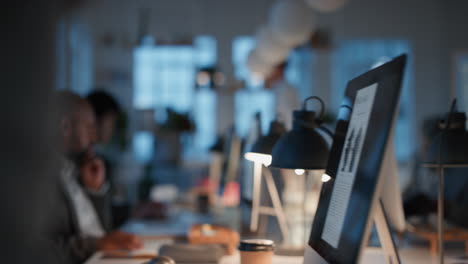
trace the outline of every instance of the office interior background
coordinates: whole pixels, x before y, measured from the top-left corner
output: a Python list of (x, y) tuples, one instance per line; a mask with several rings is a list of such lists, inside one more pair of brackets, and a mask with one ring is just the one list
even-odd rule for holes
[[(47, 157), (40, 154), (50, 149), (54, 137), (47, 127), (51, 93), (57, 90), (70, 90), (84, 96), (97, 88), (106, 90), (117, 99), (125, 113), (124, 125), (107, 150), (116, 162), (116, 175), (120, 182), (118, 198), (136, 205), (142, 180), (149, 172), (154, 183), (162, 185), (171, 184), (184, 191), (189, 190), (208, 174), (211, 158), (210, 149), (219, 138), (232, 132), (243, 140), (248, 139), (255, 124), (255, 113), (261, 112), (261, 130), (265, 135), (271, 121), (275, 119), (273, 95), (259, 79), (253, 78), (247, 66), (248, 53), (255, 47), (257, 31), (268, 22), (273, 0), (245, 0), (231, 1), (197, 0), (147, 1), (100, 0), (96, 1), (52, 1), (41, 6), (35, 3), (21, 10), (13, 6), (4, 10), (6, 19), (15, 23), (2, 25), (12, 37), (7, 39), (3, 73), (6, 77), (3, 115), (5, 128), (2, 174), (6, 175), (2, 201), (13, 196), (17, 202), (9, 220), (2, 220), (2, 226), (22, 226), (5, 231), (6, 236), (19, 243), (17, 235), (39, 234), (36, 227), (27, 223), (28, 216), (37, 216), (37, 226), (46, 217), (43, 194), (47, 192), (48, 167)], [(403, 53), (408, 53), (409, 61), (406, 69), (394, 142), (403, 193), (417, 182), (416, 169), (427, 144), (423, 131), (424, 121), (442, 118), (448, 112), (452, 99), (457, 98), (459, 111), (468, 111), (468, 37), (466, 33), (468, 2), (461, 0), (349, 0), (344, 6), (332, 12), (313, 11), (314, 32), (309, 39), (291, 50), (287, 58), (286, 78), (296, 89), (301, 100), (313, 95), (320, 96), (325, 101), (328, 117), (336, 119), (347, 81)], [(248, 180), (243, 172), (245, 160), (241, 159), (237, 176), (240, 182)], [(171, 127), (172, 118), (188, 123), (187, 127)], [(29, 38), (28, 44), (22, 43), (21, 38)]]
[[(239, 1), (233, 2), (199, 1), (195, 2), (121, 1), (100, 1), (86, 5), (59, 21), (57, 36), (57, 64), (59, 73), (55, 84), (57, 89), (68, 88), (82, 95), (89, 93), (94, 87), (102, 87), (118, 98), (129, 116), (128, 138), (128, 150), (138, 163), (144, 163), (158, 153), (153, 149), (157, 136), (143, 127), (141, 119), (152, 109), (157, 123), (165, 122), (165, 109), (169, 107), (180, 113), (186, 114), (194, 121), (195, 129), (184, 143), (182, 157), (189, 162), (206, 162), (209, 158), (209, 148), (215, 143), (217, 136), (227, 132), (234, 124), (236, 133), (241, 137), (247, 137), (255, 112), (261, 112), (263, 133), (267, 133), (268, 125), (275, 117), (272, 94), (250, 79), (246, 62), (249, 51), (255, 47), (255, 34), (262, 25), (266, 24), (273, 1)], [(289, 56), (286, 77), (297, 89), (301, 100), (311, 95), (317, 95), (324, 99), (330, 115), (335, 116), (342, 100), (347, 81), (372, 68), (402, 53), (408, 53), (410, 59), (405, 78), (396, 135), (397, 157), (402, 165), (410, 161), (420, 149), (422, 124), (425, 119), (441, 116), (448, 111), (451, 100), (457, 97), (460, 110), (464, 111), (467, 99), (463, 96), (467, 86), (466, 68), (468, 64), (466, 49), (468, 38), (463, 32), (466, 7), (464, 1), (433, 1), (429, 2), (407, 1), (374, 1), (356, 0), (331, 13), (314, 12), (315, 29), (324, 33), (324, 45), (310, 41), (292, 50)], [(212, 68), (221, 73), (219, 84), (200, 84), (197, 72)], [(407, 175), (403, 182), (410, 181), (411, 176)]]

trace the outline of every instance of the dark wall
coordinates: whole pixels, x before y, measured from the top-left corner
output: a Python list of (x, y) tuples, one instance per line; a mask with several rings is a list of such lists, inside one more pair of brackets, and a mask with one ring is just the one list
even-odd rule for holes
[(55, 21), (64, 10), (64, 3), (57, 1), (10, 1), (2, 3), (1, 14), (2, 41), (1, 48), (1, 101), (0, 158), (1, 162), (0, 171), (0, 258), (2, 263), (54, 263), (54, 256), (50, 242), (46, 235), (47, 225), (53, 215), (52, 183), (54, 175), (50, 161), (53, 148), (51, 128), (51, 99), (54, 76), (54, 39)]

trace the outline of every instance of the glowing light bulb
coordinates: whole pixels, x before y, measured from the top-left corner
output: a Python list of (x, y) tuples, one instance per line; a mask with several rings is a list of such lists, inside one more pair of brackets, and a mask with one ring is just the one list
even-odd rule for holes
[(297, 176), (298, 175), (302, 175), (306, 172), (305, 171), (304, 169), (296, 169), (294, 170)]
[(263, 164), (267, 167), (271, 164), (272, 160), (272, 156), (270, 155), (258, 153), (251, 152), (247, 152), (244, 156), (245, 159), (255, 162), (259, 162)]
[(322, 182), (328, 182), (331, 178), (329, 175), (325, 174), (323, 174), (322, 177)]

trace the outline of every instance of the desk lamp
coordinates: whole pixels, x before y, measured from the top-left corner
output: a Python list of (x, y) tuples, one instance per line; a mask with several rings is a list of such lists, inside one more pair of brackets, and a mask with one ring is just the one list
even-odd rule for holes
[[(325, 108), (322, 99), (316, 96), (311, 96), (303, 101), (302, 109), (293, 112), (293, 126), (292, 130), (283, 135), (276, 144), (273, 149), (271, 167), (287, 169), (294, 169), (297, 175), (306, 170), (321, 170), (326, 168), (330, 147), (323, 135), (318, 132), (320, 129), (332, 138), (332, 132), (322, 125)], [(307, 111), (307, 101), (316, 99), (321, 105), (321, 110), (317, 119), (315, 111)], [(321, 177), (323, 182), (330, 180), (330, 176), (325, 174)]]
[[(271, 163), (272, 158), (271, 154), (274, 146), (278, 140), (286, 131), (286, 129), (283, 123), (276, 121), (271, 122), (268, 134), (260, 137), (254, 144), (250, 152), (245, 153), (244, 157), (249, 160), (254, 162), (253, 189), (253, 195), (251, 219), (250, 227), (251, 231), (256, 231), (258, 227), (259, 215), (262, 214), (272, 215), (276, 216), (284, 239), (288, 237), (289, 231), (287, 225), (285, 213), (284, 213), (279, 195), (270, 170), (267, 168)], [(261, 192), (261, 179), (262, 171), (264, 175), (268, 192), (272, 201), (273, 207), (260, 206)]]
[(286, 131), (285, 125), (280, 122), (275, 120), (271, 122), (268, 134), (259, 138), (254, 144), (250, 152), (245, 153), (245, 159), (255, 162), (259, 162), (263, 164), (267, 167), (271, 164), (271, 158), (272, 160), (271, 154), (274, 146), (278, 140)]
[(468, 133), (466, 130), (466, 117), (465, 113), (456, 111), (456, 98), (452, 103), (451, 109), (445, 121), (441, 121), (439, 124), (441, 131), (433, 140), (430, 145), (428, 154), (423, 165), (425, 167), (438, 169), (438, 233), (438, 243), (439, 263), (444, 263), (444, 249), (443, 245), (444, 237), (443, 221), (444, 215), (444, 170), (447, 168), (468, 168), (468, 152), (466, 151), (468, 148)]
[[(271, 167), (286, 169), (293, 169), (297, 175), (301, 175), (307, 170), (321, 170), (325, 169), (327, 165), (330, 148), (326, 138), (318, 131), (321, 130), (331, 138), (333, 138), (331, 131), (322, 125), (325, 109), (323, 100), (316, 96), (312, 96), (305, 99), (302, 105), (302, 109), (293, 112), (293, 126), (292, 130), (283, 135), (278, 141), (274, 147), (272, 153), (272, 160)], [(304, 238), (306, 238), (306, 210), (307, 178), (307, 173), (304, 177), (303, 209), (304, 233)], [(319, 102), (321, 106), (318, 118), (315, 112), (307, 110), (307, 102), (311, 100), (315, 100)], [(326, 174), (322, 174), (322, 182), (327, 182), (332, 178)]]

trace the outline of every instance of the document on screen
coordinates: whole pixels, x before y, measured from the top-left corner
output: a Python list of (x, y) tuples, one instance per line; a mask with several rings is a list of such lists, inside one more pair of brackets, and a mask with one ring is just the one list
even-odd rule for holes
[(377, 84), (373, 84), (358, 91), (355, 100), (351, 117), (342, 152), (329, 206), (325, 221), (325, 223), (321, 238), (334, 248), (338, 248), (339, 243), (353, 186), (354, 183), (364, 141), (369, 123), (369, 120), (377, 89)]

